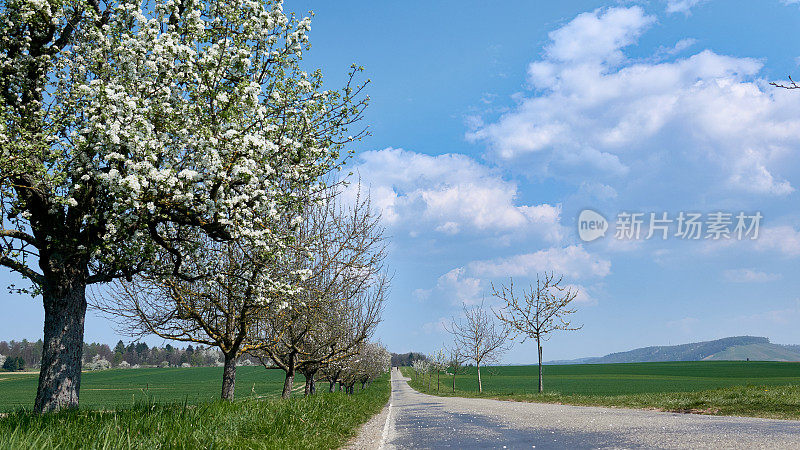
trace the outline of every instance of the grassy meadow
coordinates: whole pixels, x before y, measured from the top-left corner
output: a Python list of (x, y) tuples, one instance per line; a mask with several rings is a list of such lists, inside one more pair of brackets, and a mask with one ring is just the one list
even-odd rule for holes
[(36, 374), (0, 373), (0, 405), (6, 413), (0, 417), (0, 449), (77, 448), (109, 449), (134, 448), (338, 448), (354, 436), (359, 426), (383, 408), (389, 398), (388, 374), (375, 381), (363, 392), (356, 387), (354, 395), (348, 396), (339, 392), (328, 394), (326, 382), (318, 384), (318, 395), (302, 398), (302, 376), (294, 384), (301, 389), (288, 401), (278, 399), (283, 380), (283, 372), (254, 367), (239, 367), (237, 371), (236, 401), (231, 403), (218, 401), (222, 368), (127, 369), (84, 373), (81, 391), (81, 409), (38, 416), (29, 412), (36, 389)]
[(423, 392), (435, 394), (493, 398), (508, 400), (657, 409), (669, 411), (795, 419), (800, 419), (800, 363), (721, 361), (701, 361), (695, 362), (565, 365), (544, 365), (544, 394), (538, 394), (537, 366), (507, 366), (482, 368), (483, 394), (477, 394), (477, 376), (474, 368), (468, 368), (456, 377), (456, 393), (452, 394), (452, 377), (442, 375), (440, 388), (437, 393), (435, 377), (433, 383), (429, 386), (413, 375), (413, 370), (404, 367), (404, 373), (412, 378), (411, 386)]
[[(114, 409), (133, 405), (139, 402), (152, 400), (157, 403), (187, 403), (191, 405), (219, 399), (222, 382), (222, 367), (194, 367), (192, 368), (163, 368), (119, 369), (85, 372), (82, 376), (80, 396), (82, 407), (100, 409)], [(262, 367), (243, 366), (237, 368), (235, 397), (240, 399), (246, 397), (271, 398), (278, 397), (283, 386), (284, 372), (280, 370), (267, 370)], [(0, 372), (0, 413), (12, 411), (22, 408), (32, 409), (38, 381), (38, 372)], [(299, 373), (295, 379), (295, 388), (302, 387), (304, 379)]]

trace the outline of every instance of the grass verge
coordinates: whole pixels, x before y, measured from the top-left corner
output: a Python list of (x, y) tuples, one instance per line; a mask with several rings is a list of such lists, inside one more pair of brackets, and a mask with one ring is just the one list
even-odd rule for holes
[(293, 398), (287, 401), (276, 399), (259, 400), (249, 399), (228, 403), (219, 401), (202, 403), (197, 405), (146, 403), (115, 411), (85, 410), (59, 412), (40, 416), (24, 411), (18, 411), (0, 419), (0, 449), (60, 449), (83, 448), (100, 449), (159, 448), (246, 448), (250, 449), (279, 448), (338, 448), (356, 433), (360, 425), (379, 412), (389, 399), (390, 389), (387, 375), (377, 380), (369, 387), (350, 396), (339, 393), (319, 393), (308, 398)]
[(411, 387), (421, 392), (432, 395), (495, 399), (499, 400), (594, 406), (648, 409), (673, 412), (718, 415), (727, 415), (800, 420), (800, 385), (760, 386), (752, 385), (728, 387), (688, 392), (668, 392), (602, 395), (563, 394), (558, 392), (530, 393), (496, 392), (486, 390), (482, 393), (457, 389), (452, 392), (452, 377), (442, 377), (440, 389), (436, 390), (436, 379), (429, 385), (413, 375), (413, 370), (409, 368), (402, 368), (403, 375), (412, 379), (409, 383)]

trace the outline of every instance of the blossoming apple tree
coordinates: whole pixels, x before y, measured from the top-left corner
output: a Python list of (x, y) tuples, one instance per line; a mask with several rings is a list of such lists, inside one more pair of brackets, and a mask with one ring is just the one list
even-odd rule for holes
[(298, 20), (283, 12), (281, 2), (238, 0), (5, 0), (0, 11), (0, 151), (0, 263), (32, 283), (17, 289), (42, 296), (45, 314), (43, 355), (35, 411), (43, 412), (78, 405), (87, 285), (146, 274), (164, 274), (195, 281), (208, 275), (200, 264), (183, 264), (202, 248), (198, 241), (244, 241), (263, 252), (281, 252), (289, 235), (270, 226), (287, 219), (299, 221), (304, 195), (318, 188), (319, 176), (334, 168), (346, 143), (361, 136), (348, 136), (348, 126), (359, 120), (367, 99), (361, 95), (362, 86), (349, 83), (340, 91), (325, 91), (319, 71), (307, 75), (301, 68), (301, 56), (308, 48), (309, 19)]

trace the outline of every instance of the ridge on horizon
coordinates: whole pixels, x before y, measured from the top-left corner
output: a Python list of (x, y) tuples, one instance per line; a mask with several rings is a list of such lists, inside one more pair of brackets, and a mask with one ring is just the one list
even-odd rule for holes
[(588, 357), (566, 360), (554, 360), (545, 362), (545, 364), (594, 364), (617, 363), (662, 362), (680, 361), (729, 360), (774, 361), (800, 361), (800, 345), (784, 345), (771, 343), (768, 337), (748, 336), (733, 336), (714, 340), (664, 346), (648, 346), (625, 351), (611, 353), (601, 357)]

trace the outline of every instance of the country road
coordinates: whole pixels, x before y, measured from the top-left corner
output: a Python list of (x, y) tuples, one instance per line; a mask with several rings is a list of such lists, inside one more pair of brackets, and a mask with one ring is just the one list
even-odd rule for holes
[(374, 441), (383, 448), (600, 448), (800, 448), (800, 421), (789, 421), (748, 418), (692, 415), (638, 410), (512, 402), (483, 399), (449, 398), (426, 395), (413, 390), (398, 371), (392, 370), (392, 395), (389, 408), (381, 416), (381, 438)]

